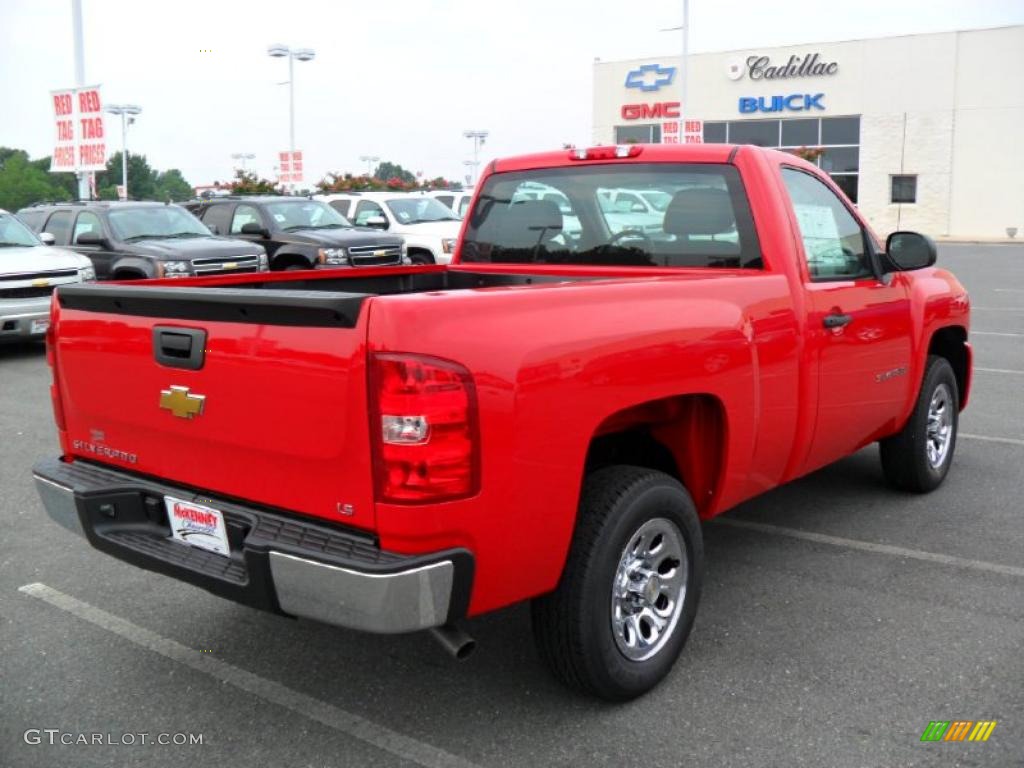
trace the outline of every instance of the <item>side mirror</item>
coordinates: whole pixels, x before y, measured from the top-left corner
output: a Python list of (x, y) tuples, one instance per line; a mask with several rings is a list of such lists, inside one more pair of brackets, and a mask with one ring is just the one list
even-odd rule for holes
[(56, 240), (54, 235), (48, 232), (41, 232), (38, 236), (41, 242), (45, 245), (51, 246), (55, 244)]
[(106, 245), (106, 240), (101, 234), (93, 232), (82, 232), (75, 240), (75, 245), (88, 246), (97, 246), (102, 247)]
[(897, 231), (889, 235), (886, 242), (886, 259), (896, 271), (908, 271), (920, 269), (934, 265), (937, 258), (936, 246), (930, 238), (922, 234), (909, 231)]
[(387, 219), (383, 216), (378, 215), (367, 218), (364, 223), (368, 227), (380, 229), (387, 229), (389, 226)]
[(255, 235), (265, 237), (269, 235), (262, 225), (256, 222), (247, 222), (241, 228), (240, 233), (246, 235)]

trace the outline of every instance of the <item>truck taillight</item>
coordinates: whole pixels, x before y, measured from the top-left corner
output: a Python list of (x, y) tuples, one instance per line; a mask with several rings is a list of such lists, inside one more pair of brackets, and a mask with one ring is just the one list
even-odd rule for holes
[(400, 503), (434, 502), (465, 497), (476, 493), (479, 486), (479, 445), (475, 388), (469, 371), (456, 363), (424, 356), (404, 354), (378, 354), (373, 356), (371, 366), (372, 420), (377, 498), (381, 501)]
[(56, 354), (56, 312), (51, 309), (50, 322), (45, 335), (46, 355), (47, 363), (51, 369), (52, 381), (50, 388), (50, 396), (56, 425), (59, 431), (66, 431), (65, 417), (59, 390), (59, 369)]

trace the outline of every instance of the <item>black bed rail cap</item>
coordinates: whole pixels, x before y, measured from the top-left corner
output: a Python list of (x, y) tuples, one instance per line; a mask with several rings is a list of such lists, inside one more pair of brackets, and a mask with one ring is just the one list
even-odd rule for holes
[(357, 322), (362, 302), (373, 294), (294, 290), (263, 290), (255, 288), (171, 287), (85, 284), (60, 286), (57, 290), (57, 300), (62, 308), (122, 315), (274, 325), (354, 328)]

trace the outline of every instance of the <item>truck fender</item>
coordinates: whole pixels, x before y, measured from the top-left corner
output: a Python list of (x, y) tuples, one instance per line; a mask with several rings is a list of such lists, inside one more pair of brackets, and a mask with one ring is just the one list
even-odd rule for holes
[(142, 273), (148, 278), (154, 278), (158, 277), (157, 260), (130, 256), (126, 256), (119, 259), (111, 265), (111, 275), (115, 275), (120, 271), (124, 271), (128, 270)]

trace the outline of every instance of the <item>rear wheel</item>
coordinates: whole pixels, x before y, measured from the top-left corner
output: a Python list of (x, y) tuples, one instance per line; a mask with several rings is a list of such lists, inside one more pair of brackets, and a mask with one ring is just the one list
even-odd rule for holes
[(647, 692), (666, 676), (682, 649), (693, 624), (702, 587), (703, 551), (698, 515), (688, 493), (674, 478), (657, 471), (633, 466), (615, 466), (599, 470), (588, 477), (583, 490), (576, 533), (560, 583), (554, 592), (533, 600), (532, 621), (538, 653), (557, 677), (573, 688), (610, 700), (626, 700)]
[(880, 441), (880, 455), (884, 474), (888, 482), (898, 489), (921, 493), (932, 491), (942, 483), (949, 471), (955, 449), (959, 410), (959, 394), (955, 375), (948, 361), (941, 357), (930, 355), (916, 406), (902, 432)]

